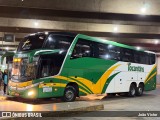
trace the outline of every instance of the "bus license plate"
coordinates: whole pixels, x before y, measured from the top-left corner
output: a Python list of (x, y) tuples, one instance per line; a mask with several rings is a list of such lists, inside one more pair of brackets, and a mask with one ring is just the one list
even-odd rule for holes
[(15, 93), (15, 96), (19, 96), (19, 93)]

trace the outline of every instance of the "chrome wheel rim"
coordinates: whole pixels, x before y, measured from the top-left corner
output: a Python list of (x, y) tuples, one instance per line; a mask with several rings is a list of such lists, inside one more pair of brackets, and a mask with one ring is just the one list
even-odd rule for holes
[(142, 88), (139, 88), (139, 94), (142, 94)]
[(68, 100), (71, 100), (73, 98), (74, 94), (71, 90), (67, 90), (69, 91), (66, 91), (65, 95)]
[(135, 90), (136, 89), (132, 88), (131, 93), (133, 95), (135, 95)]

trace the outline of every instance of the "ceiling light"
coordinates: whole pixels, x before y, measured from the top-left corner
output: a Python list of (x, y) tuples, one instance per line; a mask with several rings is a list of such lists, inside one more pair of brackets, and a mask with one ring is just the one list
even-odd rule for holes
[(114, 32), (118, 32), (118, 27), (116, 25), (113, 29)]
[(141, 9), (141, 13), (144, 13), (142, 14), (146, 13), (146, 7), (142, 7)]
[(155, 40), (154, 43), (157, 44), (159, 43), (159, 40)]
[(138, 46), (137, 45), (136, 49), (139, 50), (142, 48)]
[(9, 48), (8, 47), (4, 48), (8, 51)]
[(37, 21), (33, 23), (35, 24), (34, 25), (37, 27), (39, 24)]
[(46, 35), (48, 35), (48, 32), (45, 32)]

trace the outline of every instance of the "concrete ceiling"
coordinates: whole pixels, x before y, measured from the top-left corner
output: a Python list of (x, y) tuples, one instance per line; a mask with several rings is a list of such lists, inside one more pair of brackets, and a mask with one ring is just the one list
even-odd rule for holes
[[(35, 32), (44, 31), (67, 31), (86, 34), (89, 35), (119, 42), (124, 43), (129, 45), (140, 46), (145, 49), (150, 50), (157, 52), (160, 52), (160, 14), (160, 1), (156, 0), (94, 0), (34, 0), (14, 0), (14, 2), (11, 0), (0, 0), (0, 48), (4, 49), (9, 46), (9, 50), (15, 50), (20, 40), (27, 34)], [(15, 42), (2, 42), (5, 33), (11, 33), (15, 34)], [(159, 44), (155, 44), (155, 40), (159, 40)]]

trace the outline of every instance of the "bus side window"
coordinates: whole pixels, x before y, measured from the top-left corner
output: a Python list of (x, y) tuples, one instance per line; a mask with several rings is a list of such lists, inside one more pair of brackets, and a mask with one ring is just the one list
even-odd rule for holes
[(123, 48), (123, 50), (122, 61), (127, 62), (134, 62), (133, 59), (133, 50), (125, 48)]
[(149, 54), (150, 62), (150, 64), (155, 64), (155, 54)]
[(117, 61), (121, 60), (121, 54), (120, 56), (121, 52), (121, 51), (119, 47), (111, 45), (108, 45), (108, 50), (110, 57), (111, 60), (119, 60)]
[(147, 59), (149, 58), (147, 54), (148, 53), (140, 52), (140, 64), (149, 64), (149, 60)]
[(93, 57), (93, 52), (92, 47), (93, 45), (91, 41), (89, 41), (82, 39), (78, 39), (78, 41), (75, 46), (75, 48), (74, 48), (72, 53), (71, 58), (75, 58), (88, 57)]
[(99, 50), (98, 54), (99, 52), (98, 58), (107, 59), (111, 58), (110, 57), (108, 51), (108, 45), (106, 44), (99, 43), (98, 46), (98, 52)]
[(136, 63), (140, 63), (140, 57), (139, 52), (135, 51), (134, 52), (134, 62)]
[(100, 58), (108, 60), (119, 60), (117, 61), (121, 60), (121, 49), (118, 47), (110, 44), (106, 44), (100, 43), (98, 44), (98, 48), (99, 58)]

